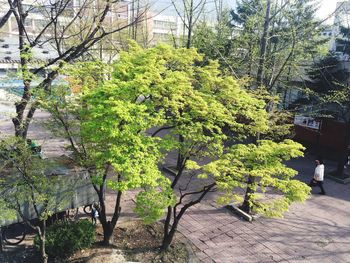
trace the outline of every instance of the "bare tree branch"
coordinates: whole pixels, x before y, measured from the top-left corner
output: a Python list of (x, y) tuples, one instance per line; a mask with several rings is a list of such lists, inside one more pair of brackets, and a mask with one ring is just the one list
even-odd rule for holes
[(1, 18), (0, 23), (0, 29), (5, 25), (16, 7), (17, 7), (17, 4), (18, 0), (14, 0), (9, 6), (10, 8), (5, 15)]

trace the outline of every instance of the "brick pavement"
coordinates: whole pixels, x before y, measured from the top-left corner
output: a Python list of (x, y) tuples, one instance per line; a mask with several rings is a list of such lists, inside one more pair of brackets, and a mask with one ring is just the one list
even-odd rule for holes
[[(196, 253), (201, 262), (244, 263), (262, 262), (319, 263), (337, 262), (342, 263), (350, 262), (350, 186), (337, 183), (326, 179), (325, 184), (327, 196), (313, 194), (304, 204), (294, 204), (283, 219), (271, 219), (261, 218), (252, 223), (243, 221), (224, 208), (217, 207), (213, 196), (190, 210), (184, 217), (179, 229), (197, 248)], [(304, 158), (290, 162), (290, 166), (299, 171), (298, 179), (307, 182), (312, 174), (313, 170), (313, 160), (312, 155)], [(331, 163), (325, 167), (329, 170), (335, 165)], [(315, 188), (313, 192), (319, 192)]]

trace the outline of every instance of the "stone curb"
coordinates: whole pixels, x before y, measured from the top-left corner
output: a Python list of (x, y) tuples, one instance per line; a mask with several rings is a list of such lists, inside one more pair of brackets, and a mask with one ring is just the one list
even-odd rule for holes
[(196, 256), (194, 251), (192, 247), (195, 246), (189, 239), (188, 240), (184, 234), (182, 234), (178, 229), (178, 235), (179, 233), (181, 237), (180, 240), (183, 244), (185, 244), (187, 252), (188, 252), (188, 263), (199, 263), (200, 261), (197, 256)]
[(350, 182), (350, 177), (342, 179), (329, 174), (326, 174), (326, 178), (328, 178), (339, 183), (345, 184), (349, 184)]
[(252, 222), (254, 218), (253, 217), (242, 210), (238, 208), (238, 207), (233, 204), (229, 204), (231, 205), (227, 205), (226, 208), (239, 216), (249, 222)]
[(174, 176), (178, 175), (176, 174), (178, 173), (174, 170), (166, 166), (163, 166), (162, 169), (167, 172)]

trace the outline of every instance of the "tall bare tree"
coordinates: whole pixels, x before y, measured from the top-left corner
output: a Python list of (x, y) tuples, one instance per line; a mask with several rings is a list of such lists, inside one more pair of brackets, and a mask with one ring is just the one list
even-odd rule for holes
[[(49, 5), (44, 1), (35, 1), (31, 4), (26, 3), (22, 0), (8, 0), (6, 16), (1, 19), (1, 23), (4, 23), (13, 16), (18, 30), (18, 39), (20, 54), (20, 77), (23, 81), (24, 90), (20, 101), (16, 102), (16, 116), (12, 119), (15, 129), (15, 135), (25, 138), (30, 124), (38, 105), (33, 97), (34, 91), (40, 89), (49, 92), (53, 81), (59, 74), (64, 64), (80, 59), (96, 47), (98, 43), (117, 32), (119, 32), (141, 21), (143, 14), (141, 12), (129, 22), (127, 18), (111, 27), (110, 22), (116, 17), (116, 5), (125, 4), (122, 0), (109, 0), (105, 1), (93, 0), (82, 0), (77, 6), (73, 0), (53, 0)], [(56, 55), (48, 61), (43, 61), (39, 62), (33, 58), (32, 52), (33, 48), (49, 43), (56, 51)], [(35, 33), (26, 22), (32, 14), (39, 14), (42, 16), (41, 23)], [(39, 79), (39, 84), (34, 86), (32, 81), (41, 75), (45, 76)]]
[(207, 1), (208, 0), (197, 0), (199, 1), (191, 0), (182, 0), (178, 1), (174, 0), (171, 0), (177, 14), (180, 18), (184, 26), (184, 28), (183, 32), (185, 44), (184, 44), (186, 48), (190, 48), (192, 45), (192, 39), (193, 31), (195, 26), (202, 14), (205, 8)]

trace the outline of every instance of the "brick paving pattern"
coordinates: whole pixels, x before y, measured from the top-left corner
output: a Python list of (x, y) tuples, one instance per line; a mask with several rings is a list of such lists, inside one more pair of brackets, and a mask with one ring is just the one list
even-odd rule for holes
[[(294, 204), (283, 219), (271, 219), (261, 218), (251, 223), (241, 220), (224, 208), (217, 207), (213, 198), (209, 199), (190, 210), (185, 216), (178, 229), (197, 247), (196, 254), (201, 262), (244, 263), (262, 262), (319, 263), (343, 263), (350, 262), (350, 186), (337, 183), (326, 179), (324, 184), (328, 195), (324, 196), (313, 194), (304, 204)], [(299, 171), (297, 178), (306, 182), (310, 179), (313, 171), (313, 159), (311, 156), (290, 162), (290, 165)], [(329, 170), (335, 165), (327, 165), (325, 170)], [(313, 189), (313, 193), (317, 193), (319, 189)]]

